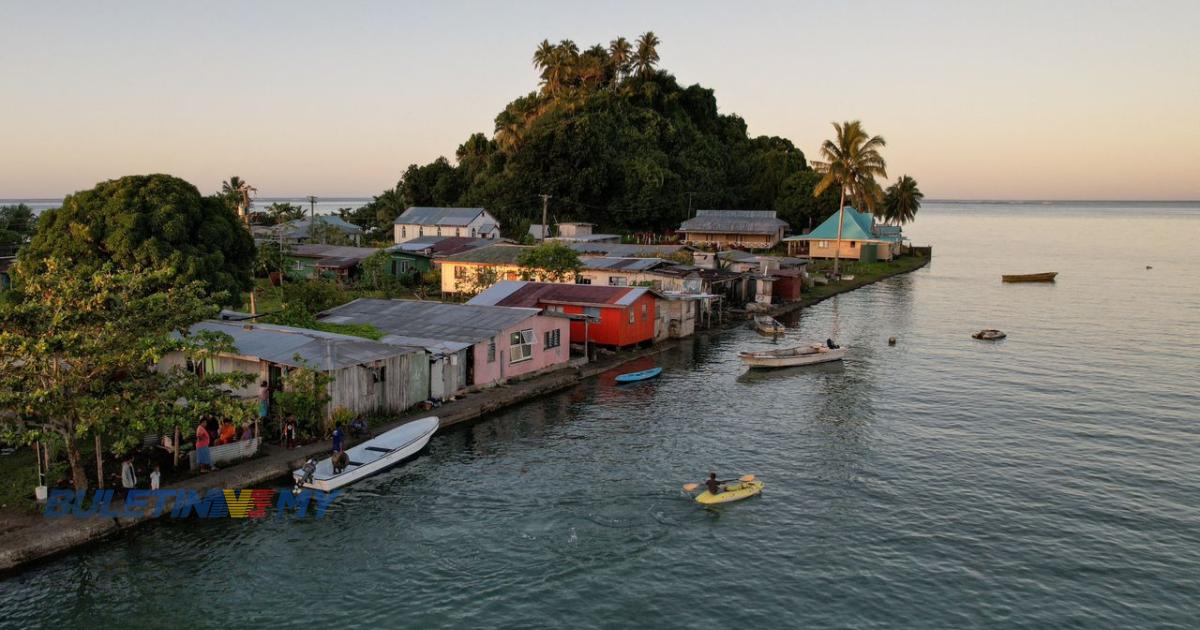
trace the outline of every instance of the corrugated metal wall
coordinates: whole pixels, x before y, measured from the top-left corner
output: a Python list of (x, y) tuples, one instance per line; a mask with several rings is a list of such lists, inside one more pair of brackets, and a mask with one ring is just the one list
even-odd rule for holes
[(420, 352), (400, 355), (376, 362), (369, 366), (353, 366), (340, 369), (333, 373), (334, 381), (330, 384), (331, 410), (342, 406), (356, 414), (379, 410), (400, 412), (428, 398), (429, 386), (429, 371), (427, 354)]

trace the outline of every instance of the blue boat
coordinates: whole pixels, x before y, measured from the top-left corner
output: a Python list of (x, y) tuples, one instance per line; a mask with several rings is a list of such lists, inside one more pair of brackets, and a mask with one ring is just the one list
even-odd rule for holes
[(659, 376), (663, 370), (659, 366), (651, 369), (641, 371), (622, 374), (617, 376), (615, 380), (619, 383), (627, 383), (640, 381), (650, 379)]

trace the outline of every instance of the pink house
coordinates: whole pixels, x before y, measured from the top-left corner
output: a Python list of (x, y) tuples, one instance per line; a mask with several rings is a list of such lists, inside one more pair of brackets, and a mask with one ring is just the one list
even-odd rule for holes
[(322, 313), (319, 317), (322, 322), (372, 325), (383, 333), (382, 343), (422, 347), (430, 354), (430, 398), (443, 399), (471, 386), (489, 386), (512, 378), (566, 366), (569, 360), (570, 320), (558, 313), (545, 312), (540, 308), (519, 308), (408, 300), (359, 299)]

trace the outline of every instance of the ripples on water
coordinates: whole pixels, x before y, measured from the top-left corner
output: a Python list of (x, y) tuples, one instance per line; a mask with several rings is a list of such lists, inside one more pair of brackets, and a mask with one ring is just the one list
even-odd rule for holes
[[(1196, 272), (1200, 211), (1078, 208), (1059, 213), (1024, 207), (929, 205), (909, 233), (936, 246), (933, 266), (823, 303), (789, 319), (792, 340), (834, 338), (854, 349), (844, 364), (748, 375), (735, 358), (738, 351), (771, 343), (746, 329), (706, 338), (660, 357), (666, 371), (659, 380), (618, 388), (608, 376), (435, 438), (428, 452), (405, 466), (354, 486), (323, 521), (166, 522), (0, 582), (0, 625), (153, 625), (171, 617), (201, 626), (352, 624), (397, 627), (959, 627), (982, 624), (1033, 627), (1195, 626), (1200, 568), (1200, 507), (1196, 369), (1200, 362), (1200, 282)], [(731, 476), (753, 471), (768, 483), (763, 497), (711, 510), (700, 509), (678, 490), (712, 469)], [(999, 274), (1059, 270), (1055, 285), (1001, 285)], [(986, 326), (1009, 331), (1009, 339), (991, 344), (973, 341), (968, 333)]]

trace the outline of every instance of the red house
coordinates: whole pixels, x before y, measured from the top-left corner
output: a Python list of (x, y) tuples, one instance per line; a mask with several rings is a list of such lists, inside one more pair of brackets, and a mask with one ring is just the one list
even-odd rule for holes
[[(467, 304), (515, 307), (540, 307), (550, 311), (590, 316), (586, 326), (587, 340), (593, 343), (617, 347), (653, 343), (658, 316), (657, 301), (659, 297), (653, 290), (642, 287), (619, 287), (514, 281), (502, 281), (470, 300)], [(585, 323), (579, 319), (571, 323), (571, 342), (583, 343), (585, 339)]]

